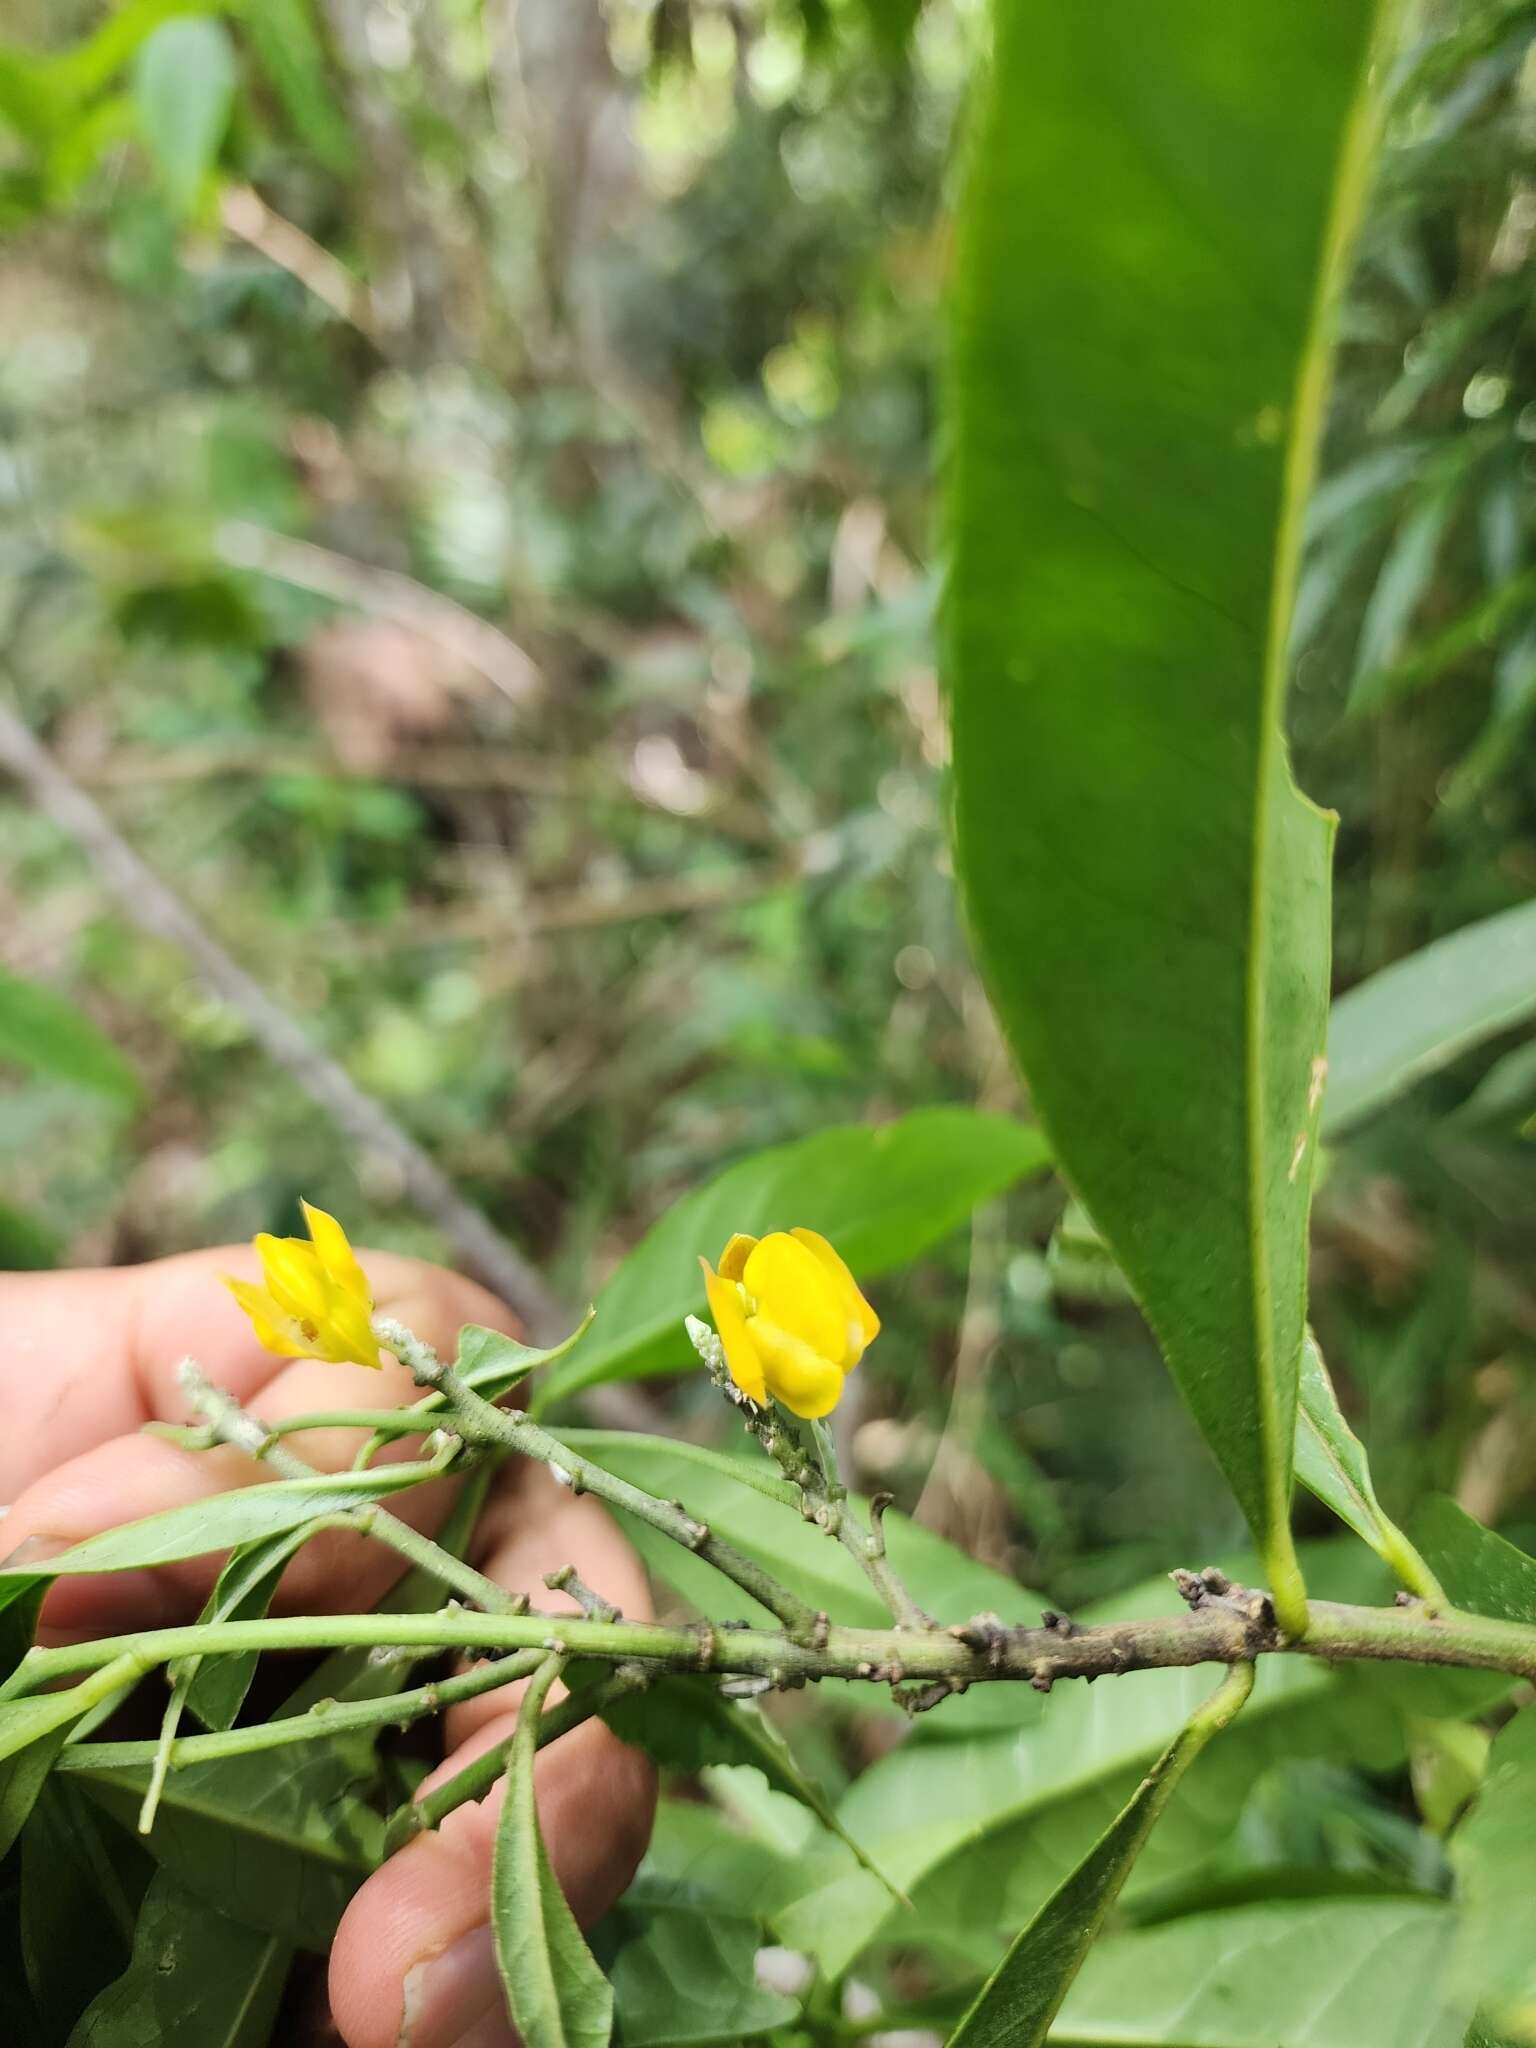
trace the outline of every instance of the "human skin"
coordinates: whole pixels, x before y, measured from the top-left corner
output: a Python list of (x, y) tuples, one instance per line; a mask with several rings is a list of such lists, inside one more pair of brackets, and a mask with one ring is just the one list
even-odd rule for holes
[[(0, 1501), (13, 1503), (0, 1526), (0, 1552), (40, 1555), (137, 1518), (270, 1476), (233, 1449), (194, 1453), (139, 1431), (147, 1419), (192, 1420), (175, 1378), (187, 1353), (256, 1415), (270, 1421), (317, 1409), (400, 1406), (418, 1397), (410, 1376), (387, 1355), (383, 1371), (266, 1355), (219, 1277), (260, 1278), (252, 1251), (236, 1246), (122, 1269), (0, 1276)], [(436, 1832), (420, 1835), (367, 1879), (347, 1908), (332, 1946), (328, 1979), (332, 2021), (349, 2048), (503, 2048), (517, 2040), (505, 2017), (486, 1916), (499, 1791), (456, 1809)], [(538, 1806), (553, 1865), (580, 1921), (590, 1925), (624, 1891), (644, 1850), (655, 1806), (650, 1764), (593, 1720), (541, 1751), (536, 1772)], [(544, 1590), (543, 1574), (566, 1565), (630, 1617), (649, 1616), (648, 1592), (637, 1561), (598, 1502), (562, 1490), (543, 1467), (516, 1458), (501, 1469), (476, 1528), (470, 1560), (508, 1590), (534, 1593), (540, 1605), (569, 1604)], [(42, 1610), (42, 1640), (57, 1642), (193, 1620), (217, 1575), (217, 1556), (156, 1569), (59, 1580)], [(360, 1252), (379, 1307), (448, 1355), (464, 1322), (517, 1332), (506, 1306), (465, 1278), (395, 1254)], [(329, 1533), (307, 1544), (284, 1574), (274, 1611), (317, 1613), (370, 1608), (406, 1567), (395, 1553), (362, 1537)], [(508, 1688), (452, 1708), (444, 1718), (445, 1757), (427, 1788), (512, 1731), (517, 1690)], [(392, 1511), (430, 1533), (452, 1503), (452, 1482), (438, 1481), (391, 1501)], [(357, 1430), (307, 1432), (298, 1448), (318, 1468), (345, 1469), (363, 1438)], [(411, 1439), (382, 1455), (408, 1458), (418, 1447)]]

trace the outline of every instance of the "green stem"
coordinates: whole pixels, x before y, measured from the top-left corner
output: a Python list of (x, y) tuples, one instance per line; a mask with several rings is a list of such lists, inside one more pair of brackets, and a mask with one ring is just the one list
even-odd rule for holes
[[(467, 1766), (391, 1816), (386, 1832), (386, 1854), (390, 1854), (419, 1833), (437, 1828), (445, 1817), (462, 1804), (487, 1796), (503, 1773), (516, 1737), (515, 1731), (474, 1758)], [(646, 1674), (640, 1670), (620, 1670), (600, 1685), (588, 1687), (541, 1713), (537, 1741), (541, 1748), (593, 1717), (612, 1701), (643, 1686)]]
[[(320, 1701), (304, 1713), (223, 1731), (181, 1737), (169, 1746), (168, 1762), (171, 1769), (384, 1726), (399, 1726), (521, 1680), (539, 1667), (546, 1653), (538, 1649), (505, 1657), (442, 1680), (377, 1699), (351, 1702)], [(154, 1766), (160, 1745), (152, 1740), (77, 1744), (66, 1748), (54, 1768), (69, 1772)]]
[(485, 1400), (412, 1333), (389, 1317), (374, 1317), (375, 1332), (423, 1386), (445, 1394), (450, 1425), (477, 1441), (491, 1441), (545, 1465), (561, 1483), (578, 1492), (588, 1492), (656, 1529), (706, 1561), (774, 1615), (793, 1636), (810, 1638), (817, 1628), (818, 1614), (764, 1569), (673, 1502), (665, 1502), (587, 1462), (524, 1412), (504, 1410)]
[(620, 1663), (635, 1660), (671, 1669), (763, 1676), (782, 1686), (835, 1677), (880, 1681), (951, 1679), (965, 1684), (1026, 1679), (1041, 1687), (1062, 1679), (1213, 1662), (1231, 1665), (1269, 1654), (1305, 1654), (1332, 1662), (1389, 1661), (1492, 1670), (1536, 1681), (1536, 1626), (1451, 1611), (1432, 1616), (1417, 1606), (1381, 1609), (1314, 1601), (1307, 1640), (1285, 1638), (1259, 1594), (1211, 1601), (1182, 1614), (1074, 1627), (1009, 1628), (986, 1616), (952, 1630), (828, 1628), (819, 1645), (778, 1632), (542, 1615), (511, 1616), (454, 1608), (436, 1613), (306, 1616), (195, 1624), (27, 1653), (0, 1694), (0, 1700), (28, 1695), (77, 1672), (96, 1670), (129, 1653), (150, 1665), (196, 1654), (384, 1645), (472, 1651), (542, 1650)]

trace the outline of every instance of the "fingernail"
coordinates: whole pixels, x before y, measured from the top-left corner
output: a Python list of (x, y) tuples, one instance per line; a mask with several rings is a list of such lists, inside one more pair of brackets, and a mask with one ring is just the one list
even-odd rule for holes
[[(497, 2038), (484, 2033), (483, 2025), (501, 2012), (501, 1989), (490, 1926), (482, 1925), (461, 1936), (442, 1952), (414, 1966), (406, 1976), (403, 1989), (404, 2010), (397, 2048), (457, 2048), (471, 2037), (477, 2044)], [(508, 2022), (504, 2038), (509, 2042), (516, 2040)]]
[(37, 1533), (28, 1537), (0, 1560), (0, 1569), (20, 1568), (45, 1562), (73, 1547), (73, 1540), (41, 1533)]

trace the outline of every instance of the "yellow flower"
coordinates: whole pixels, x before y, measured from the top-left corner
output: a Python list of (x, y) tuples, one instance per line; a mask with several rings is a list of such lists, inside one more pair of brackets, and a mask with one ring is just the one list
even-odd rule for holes
[(765, 1405), (770, 1396), (804, 1418), (827, 1415), (840, 1398), (845, 1379), (881, 1327), (843, 1260), (825, 1238), (810, 1230), (799, 1228), (758, 1238), (734, 1234), (720, 1256), (718, 1272), (701, 1258), (709, 1306), (733, 1382), (756, 1404)]
[(226, 1277), (226, 1283), (252, 1322), (259, 1342), (269, 1351), (282, 1356), (381, 1367), (380, 1347), (370, 1325), (374, 1303), (367, 1279), (340, 1224), (331, 1216), (306, 1202), (302, 1204), (310, 1240), (258, 1234), (253, 1243), (260, 1258), (265, 1286)]

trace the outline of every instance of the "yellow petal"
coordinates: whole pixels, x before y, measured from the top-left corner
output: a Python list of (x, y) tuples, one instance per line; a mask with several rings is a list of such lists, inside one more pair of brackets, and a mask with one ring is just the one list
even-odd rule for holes
[(318, 1324), (326, 1315), (329, 1298), (328, 1283), (313, 1246), (304, 1240), (277, 1237), (261, 1232), (253, 1241), (260, 1258), (267, 1289), (281, 1311), (300, 1324)]
[(372, 1307), (372, 1296), (366, 1277), (343, 1228), (333, 1216), (302, 1200), (301, 1206), (313, 1245), (321, 1266), (336, 1285), (352, 1296)]
[(806, 1341), (758, 1315), (749, 1320), (750, 1335), (760, 1357), (768, 1387), (776, 1399), (798, 1415), (809, 1419), (824, 1416), (834, 1408), (843, 1391), (844, 1375), (837, 1363), (818, 1354)]
[(741, 1281), (748, 1257), (759, 1241), (755, 1237), (741, 1233), (734, 1233), (720, 1256), (718, 1269), (720, 1277), (733, 1281)]
[(737, 1284), (715, 1273), (705, 1259), (701, 1259), (708, 1303), (731, 1377), (739, 1389), (758, 1405), (766, 1405), (768, 1397), (761, 1360), (751, 1339)]
[(337, 1363), (352, 1363), (382, 1369), (379, 1343), (373, 1332), (369, 1313), (361, 1303), (338, 1297), (321, 1329), (323, 1348), (321, 1355)]
[(857, 1363), (865, 1348), (879, 1335), (881, 1326), (877, 1316), (863, 1295), (848, 1266), (826, 1238), (807, 1228), (794, 1228), (790, 1234), (812, 1252), (831, 1276), (850, 1326), (849, 1355), (845, 1361), (845, 1370)]
[(226, 1285), (252, 1323), (257, 1340), (264, 1350), (279, 1356), (298, 1357), (308, 1356), (302, 1334), (266, 1292), (252, 1283), (224, 1276)]
[(847, 1354), (849, 1321), (831, 1277), (814, 1252), (786, 1232), (773, 1232), (759, 1242), (747, 1259), (743, 1282), (757, 1313), (804, 1342), (817, 1355), (840, 1368)]

